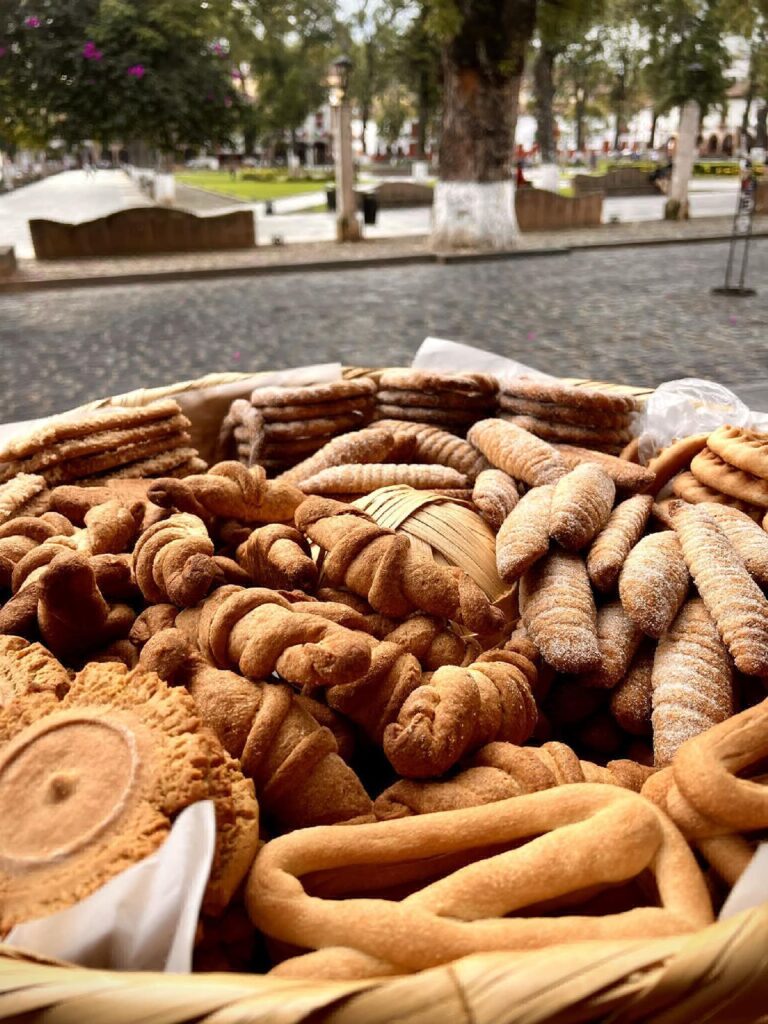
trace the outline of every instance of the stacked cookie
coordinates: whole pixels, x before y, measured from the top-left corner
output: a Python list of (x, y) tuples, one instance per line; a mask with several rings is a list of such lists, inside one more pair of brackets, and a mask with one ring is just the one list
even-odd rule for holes
[(503, 384), (499, 395), (500, 417), (512, 422), (541, 438), (554, 443), (566, 443), (617, 455), (632, 438), (632, 416), (639, 410), (639, 403), (633, 396), (564, 385), (553, 381), (530, 380), (522, 377)]
[(706, 443), (691, 460), (689, 471), (680, 473), (673, 482), (673, 490), (677, 496), (693, 503), (705, 501), (731, 505), (745, 512), (758, 522), (768, 515), (768, 435), (750, 429), (725, 425), (707, 436)]
[(76, 418), (55, 418), (32, 433), (13, 438), (0, 448), (0, 483), (10, 482), (20, 474), (42, 477), (48, 486), (76, 482), (97, 482), (116, 477), (183, 476), (206, 467), (191, 444), (190, 423), (174, 400), (169, 399), (134, 408), (117, 407), (101, 409)]
[(463, 435), (474, 422), (494, 414), (496, 406), (497, 380), (493, 377), (483, 373), (448, 374), (402, 369), (391, 369), (380, 373), (377, 400), (376, 419), (391, 419), (429, 424)]
[(249, 401), (241, 399), (234, 401), (222, 427), (221, 455), (235, 458), (247, 465), (259, 464), (272, 471), (283, 470), (312, 455), (338, 434), (365, 426), (372, 419), (375, 403), (376, 384), (367, 377), (353, 380), (342, 380), (316, 385), (288, 387), (281, 386), (258, 388), (253, 391)]

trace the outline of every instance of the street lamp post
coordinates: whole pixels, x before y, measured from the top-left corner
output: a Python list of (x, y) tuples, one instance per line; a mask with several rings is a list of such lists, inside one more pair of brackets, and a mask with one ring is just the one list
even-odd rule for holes
[(362, 237), (360, 223), (357, 215), (356, 202), (354, 191), (354, 171), (351, 128), (351, 112), (348, 97), (349, 79), (353, 61), (347, 56), (341, 56), (333, 62), (333, 74), (331, 82), (331, 104), (335, 145), (335, 174), (337, 201), (337, 242), (359, 241)]

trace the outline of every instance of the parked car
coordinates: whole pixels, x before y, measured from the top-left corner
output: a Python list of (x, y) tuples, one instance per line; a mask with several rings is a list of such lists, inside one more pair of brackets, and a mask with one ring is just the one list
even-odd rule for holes
[(219, 171), (219, 160), (215, 157), (204, 156), (191, 159), (185, 163), (185, 166), (190, 169), (208, 170)]

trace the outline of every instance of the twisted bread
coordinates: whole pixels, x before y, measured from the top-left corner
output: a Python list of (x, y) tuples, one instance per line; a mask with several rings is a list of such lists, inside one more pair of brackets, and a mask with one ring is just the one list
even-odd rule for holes
[(519, 501), (519, 493), (513, 479), (501, 470), (489, 469), (481, 472), (475, 481), (472, 496), (472, 500), (482, 516), (496, 533), (509, 514)]
[(416, 778), (436, 777), (444, 774), (468, 752), (494, 740), (504, 740), (521, 743), (530, 737), (536, 724), (537, 710), (529, 682), (537, 675), (533, 663), (511, 652), (492, 650), (466, 668), (446, 666), (439, 669), (404, 702), (396, 722), (388, 725), (384, 733), (384, 752), (400, 776)]
[(616, 506), (604, 527), (595, 538), (587, 556), (587, 570), (591, 581), (596, 588), (604, 593), (610, 591), (615, 585), (624, 562), (632, 549), (639, 541), (642, 536), (653, 505), (653, 497), (649, 495), (635, 495)]
[(283, 597), (276, 592), (260, 588), (245, 589), (229, 585), (220, 588), (196, 608), (182, 612), (175, 622), (197, 645), (205, 657), (217, 667), (234, 669), (250, 679), (263, 680), (276, 671), (286, 681), (299, 686), (329, 686), (349, 683), (362, 677), (370, 667), (371, 643), (366, 635), (345, 628), (328, 619), (303, 611), (298, 611)]
[(481, 634), (489, 634), (499, 629), (504, 621), (502, 612), (495, 608), (473, 580), (460, 570), (444, 568), (415, 554), (407, 537), (382, 527), (361, 510), (329, 499), (312, 497), (305, 500), (296, 512), (296, 526), (325, 551), (323, 575), (333, 586), (344, 586), (367, 599), (374, 609), (388, 615), (403, 617), (416, 609), (458, 622)]
[(607, 523), (613, 506), (616, 490), (613, 480), (600, 466), (586, 462), (569, 471), (557, 483), (553, 492), (549, 523), (549, 534), (562, 547), (570, 551), (580, 550), (588, 545)]
[(294, 590), (314, 590), (318, 576), (317, 568), (310, 555), (309, 546), (301, 533), (293, 527), (279, 524), (271, 524), (253, 531), (245, 542), (238, 547), (235, 556), (238, 564), (244, 568), (254, 583), (275, 589)]
[(385, 634), (382, 639), (398, 644), (417, 658), (424, 670), (433, 671), (445, 665), (464, 666), (469, 665), (480, 652), (479, 642), (468, 637), (462, 637), (444, 622), (427, 615), (414, 614)]
[(244, 774), (253, 779), (259, 804), (278, 822), (282, 830), (342, 822), (370, 820), (372, 804), (356, 775), (339, 757), (333, 733), (318, 724), (287, 685), (248, 681), (233, 672), (212, 667), (178, 629), (165, 629), (154, 634), (141, 651), (141, 664), (170, 683), (184, 685), (194, 699), (203, 723), (214, 731), (228, 753), (239, 760)]
[(381, 793), (374, 803), (376, 819), (383, 820), (486, 804), (566, 784), (585, 782), (602, 782), (638, 792), (653, 770), (629, 760), (612, 761), (605, 767), (579, 759), (572, 749), (560, 742), (548, 742), (539, 747), (525, 747), (503, 742), (492, 742), (482, 747), (466, 760), (466, 768), (449, 780), (426, 782), (400, 780)]
[(220, 573), (213, 559), (214, 547), (202, 519), (187, 513), (177, 513), (151, 527), (140, 536), (133, 551), (133, 564), (137, 582), (145, 599), (153, 603), (171, 602), (181, 607), (193, 606), (206, 595)]
[(201, 506), (208, 515), (235, 519), (248, 523), (263, 523), (289, 522), (304, 496), (297, 488), (287, 482), (266, 480), (266, 471), (258, 465), (247, 469), (238, 462), (225, 461), (217, 464), (206, 474), (187, 476), (183, 480), (161, 479), (153, 482), (148, 492), (149, 500), (163, 507), (175, 507), (183, 511), (195, 511)]
[(393, 432), (397, 441), (402, 443), (404, 438), (412, 438), (414, 446), (411, 458), (426, 463), (437, 464), (450, 467), (474, 480), (480, 472), (488, 466), (487, 462), (472, 444), (454, 434), (427, 423), (414, 422), (397, 419), (381, 419), (368, 428), (368, 432), (377, 429), (386, 429)]

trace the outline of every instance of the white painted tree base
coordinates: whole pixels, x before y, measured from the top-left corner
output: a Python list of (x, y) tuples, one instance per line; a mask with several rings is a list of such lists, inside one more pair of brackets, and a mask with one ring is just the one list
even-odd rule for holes
[(486, 183), (452, 182), (437, 182), (435, 189), (433, 212), (432, 246), (437, 249), (482, 248), (501, 250), (514, 247), (519, 235), (515, 212), (514, 197), (515, 190), (513, 181)]

